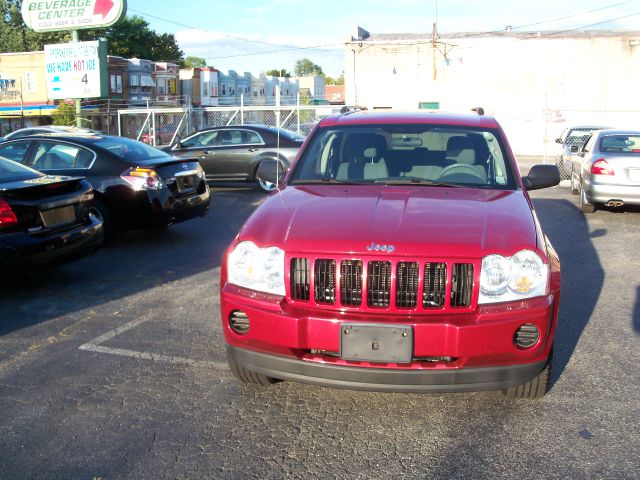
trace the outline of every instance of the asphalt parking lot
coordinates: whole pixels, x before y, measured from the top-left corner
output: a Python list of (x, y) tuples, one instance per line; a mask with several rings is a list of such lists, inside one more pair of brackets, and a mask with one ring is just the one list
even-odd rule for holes
[(565, 185), (531, 193), (542, 225), (562, 258), (563, 286), (552, 391), (540, 401), (510, 401), (497, 392), (457, 394), (391, 394), (348, 391), (284, 382), (265, 389), (241, 385), (227, 370), (218, 309), (218, 282), (221, 254), (242, 223), (265, 196), (253, 188), (215, 188), (210, 215), (155, 233), (134, 232), (119, 236), (95, 256), (23, 279), (3, 279), (0, 288), (0, 478), (128, 479), (247, 478), (639, 478), (640, 449), (640, 211), (600, 211), (584, 217)]

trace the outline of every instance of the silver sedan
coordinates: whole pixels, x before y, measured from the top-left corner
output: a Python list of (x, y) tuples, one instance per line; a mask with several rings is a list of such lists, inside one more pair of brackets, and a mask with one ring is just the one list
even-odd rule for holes
[(573, 159), (571, 178), (571, 193), (580, 195), (579, 202), (581, 210), (586, 213), (593, 213), (599, 204), (611, 207), (619, 207), (626, 204), (640, 205), (640, 131), (626, 130), (602, 130), (593, 133), (591, 137)]

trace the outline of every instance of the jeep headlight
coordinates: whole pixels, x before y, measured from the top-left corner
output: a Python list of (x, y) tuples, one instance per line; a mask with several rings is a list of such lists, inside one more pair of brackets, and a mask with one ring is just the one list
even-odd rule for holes
[(538, 254), (529, 250), (522, 250), (510, 257), (504, 257), (500, 255), (489, 255), (483, 258), (480, 279), (480, 285), (479, 304), (493, 303), (519, 300), (544, 295), (547, 289), (548, 277), (548, 265), (544, 263)]
[(267, 293), (285, 295), (284, 270), (284, 251), (277, 247), (260, 248), (250, 241), (244, 241), (237, 244), (228, 257), (227, 265), (229, 282), (239, 286)]

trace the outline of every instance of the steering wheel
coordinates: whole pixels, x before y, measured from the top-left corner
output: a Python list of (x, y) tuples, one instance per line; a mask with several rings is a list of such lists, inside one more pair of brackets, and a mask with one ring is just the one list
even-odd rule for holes
[(439, 178), (441, 179), (446, 176), (461, 174), (471, 175), (479, 179), (485, 183), (487, 179), (483, 177), (482, 172), (478, 169), (476, 165), (464, 164), (460, 163), (456, 163), (448, 166), (444, 168), (440, 174)]

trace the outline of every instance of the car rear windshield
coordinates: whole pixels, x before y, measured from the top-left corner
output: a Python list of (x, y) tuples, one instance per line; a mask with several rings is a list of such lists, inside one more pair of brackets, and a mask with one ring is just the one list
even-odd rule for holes
[(461, 186), (482, 188), (515, 189), (515, 183), (500, 135), (497, 130), (416, 124), (404, 125), (380, 125), (319, 128), (316, 132), (297, 163), (291, 177), (291, 184), (315, 183), (400, 184), (417, 184), (447, 186)]
[(614, 135), (607, 135), (602, 138), (601, 143), (601, 151), (605, 153), (623, 153), (640, 154), (640, 135), (629, 135), (618, 134)]
[(170, 155), (162, 151), (138, 141), (122, 137), (98, 137), (93, 144), (104, 149), (121, 158), (130, 161), (134, 161), (145, 160), (153, 158), (170, 158)]
[(0, 183), (29, 180), (44, 176), (42, 173), (7, 159), (0, 157)]

